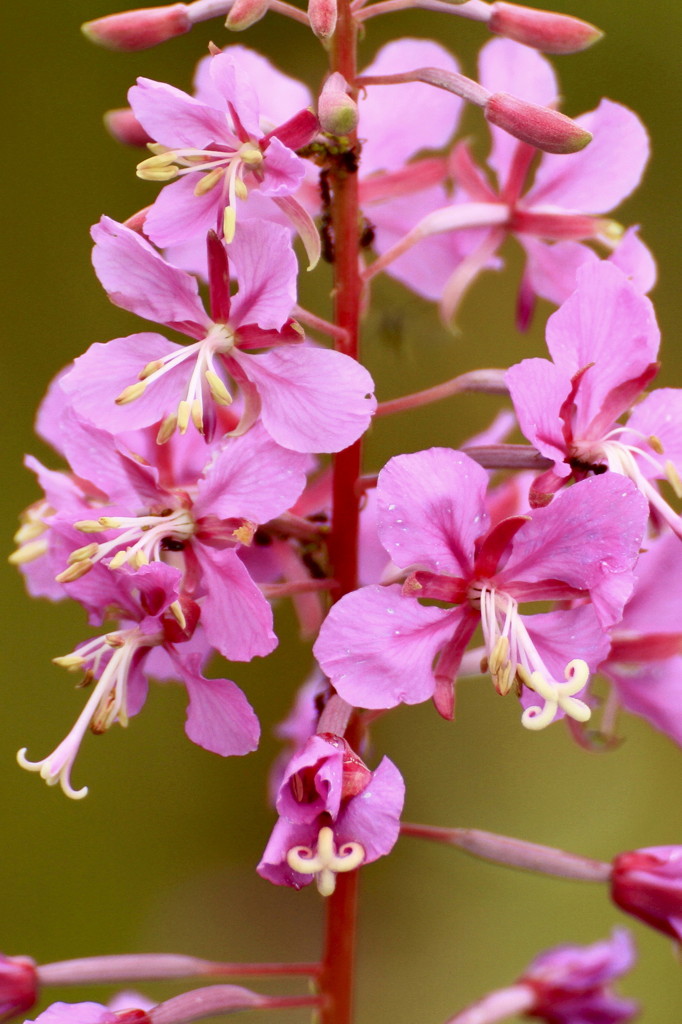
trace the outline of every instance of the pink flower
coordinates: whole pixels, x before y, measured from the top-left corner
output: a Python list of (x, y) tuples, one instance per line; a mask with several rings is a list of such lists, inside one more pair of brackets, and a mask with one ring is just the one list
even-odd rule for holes
[(32, 1021), (26, 1021), (25, 1024), (149, 1024), (149, 1018), (144, 1008), (123, 1008), (116, 1010), (95, 1002), (84, 1002), (72, 1004), (63, 1002), (57, 1002), (52, 1004)]
[(259, 417), (269, 435), (282, 446), (299, 452), (337, 451), (353, 443), (368, 426), (375, 407), (372, 378), (360, 364), (345, 355), (302, 343), (301, 331), (289, 318), (295, 299), (296, 262), (286, 229), (270, 223), (246, 222), (232, 246), (240, 289), (233, 299), (228, 291), (229, 274), (225, 246), (213, 235), (209, 247), (211, 317), (203, 308), (196, 279), (167, 263), (143, 238), (106, 217), (92, 230), (96, 241), (93, 258), (98, 275), (114, 304), (176, 329), (195, 340), (184, 348), (156, 334), (143, 333), (92, 346), (60, 381), (78, 414), (114, 434), (162, 421), (159, 440), (166, 440), (176, 427), (184, 434), (191, 422), (211, 439), (217, 429), (217, 409), (233, 402), (228, 383), (232, 380), (239, 388), (245, 404), (237, 431), (242, 433)]
[(678, 941), (682, 940), (682, 846), (659, 846), (619, 854), (614, 860), (612, 878), (612, 898), (621, 909)]
[[(529, 700), (539, 695), (544, 705), (527, 707), (522, 722), (531, 729), (542, 728), (563, 712), (584, 722), (591, 711), (577, 696), (608, 649), (606, 629), (618, 621), (633, 584), (632, 570), (644, 533), (647, 505), (631, 484), (610, 476), (589, 478), (561, 495), (561, 503), (499, 521), (491, 530), (486, 509), (487, 473), (463, 453), (438, 448), (393, 458), (381, 472), (377, 488), (379, 537), (394, 562), (406, 572), (403, 586), (369, 586), (346, 596), (331, 609), (315, 647), (316, 656), (342, 698), (355, 706), (381, 709), (433, 698), (442, 715), (453, 716), (452, 686), (463, 654), (479, 622), (482, 627), (489, 670), (499, 693), (507, 693), (516, 681), (527, 688)], [(519, 606), (532, 600), (576, 601), (575, 606), (530, 616), (520, 614)], [(420, 604), (418, 598), (447, 603), (450, 607)]]
[(33, 960), (25, 957), (10, 957), (0, 954), (0, 1020), (4, 1021), (29, 1010), (36, 1003), (38, 996), (38, 979), (36, 966)]
[(185, 732), (194, 743), (223, 756), (244, 754), (256, 749), (259, 735), (258, 720), (240, 689), (228, 679), (204, 679), (200, 669), (210, 650), (197, 625), (200, 612), (196, 603), (180, 594), (180, 571), (157, 561), (133, 572), (123, 569), (116, 574), (100, 564), (72, 586), (83, 603), (99, 610), (102, 618), (110, 607), (119, 609), (121, 627), (80, 645), (76, 650), (54, 661), (70, 671), (84, 670), (86, 682), (92, 683), (86, 703), (68, 737), (47, 757), (37, 762), (28, 761), (25, 748), (17, 754), (20, 766), (39, 773), (50, 786), (59, 782), (65, 794), (76, 800), (87, 795), (87, 787), (74, 791), (70, 779), (71, 770), (85, 731), (105, 732), (115, 721), (124, 726), (145, 704), (149, 676), (182, 679), (190, 695)]
[(145, 231), (158, 246), (174, 246), (213, 230), (230, 243), (235, 234), (237, 200), (246, 200), (250, 192), (268, 198), (286, 211), (303, 212), (291, 197), (303, 180), (306, 165), (293, 151), (311, 141), (318, 129), (317, 118), (307, 108), (265, 133), (261, 126), (259, 90), (250, 80), (250, 71), (264, 75), (267, 83), (282, 76), (273, 69), (255, 66), (248, 52), (236, 47), (211, 57), (200, 100), (169, 85), (141, 78), (128, 94), (136, 118), (157, 144), (150, 146), (155, 154), (138, 166), (138, 176), (155, 181), (179, 179), (162, 190), (145, 220)]
[(289, 885), (299, 889), (315, 880), (321, 895), (329, 895), (334, 891), (337, 873), (353, 870), (388, 853), (398, 839), (400, 815), (404, 799), (404, 784), (398, 770), (388, 758), (384, 758), (374, 772), (368, 770), (343, 738), (326, 733), (312, 736), (291, 760), (284, 773), (276, 803), (280, 815), (257, 870), (262, 876), (278, 885)]

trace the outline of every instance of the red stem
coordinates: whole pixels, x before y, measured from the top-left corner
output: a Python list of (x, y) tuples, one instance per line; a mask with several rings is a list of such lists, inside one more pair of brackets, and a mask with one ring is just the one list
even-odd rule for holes
[[(337, 350), (357, 360), (359, 353), (359, 326), (362, 283), (359, 274), (359, 210), (357, 173), (350, 167), (339, 163), (331, 168), (332, 197), (332, 218), (335, 252), (335, 323), (342, 331), (335, 340)], [(351, 1024), (353, 1012), (353, 981), (359, 872), (338, 875), (336, 889), (326, 902), (326, 934), (320, 986), (322, 1001), (320, 1024)], [(337, 599), (356, 588), (357, 576), (360, 497), (356, 491), (356, 483), (361, 473), (361, 445), (359, 441), (335, 456), (333, 466), (333, 512), (329, 546), (333, 575), (339, 585), (333, 596)], [(353, 89), (356, 76), (356, 26), (348, 0), (338, 0), (338, 18), (331, 59), (331, 71), (340, 73)], [(357, 143), (356, 135), (350, 137), (351, 147)]]

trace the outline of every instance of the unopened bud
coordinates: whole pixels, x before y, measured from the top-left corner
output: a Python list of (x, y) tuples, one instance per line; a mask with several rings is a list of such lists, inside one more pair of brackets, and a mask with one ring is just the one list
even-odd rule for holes
[(151, 138), (141, 125), (130, 108), (118, 108), (106, 112), (104, 116), (105, 128), (115, 140), (125, 145), (142, 148), (152, 141)]
[(492, 4), (492, 11), (488, 26), (491, 32), (550, 54), (566, 54), (578, 52), (589, 47), (603, 36), (603, 32), (594, 25), (571, 16), (531, 8), (506, 2), (501, 0)]
[(30, 959), (23, 957), (7, 957), (0, 954), (0, 1020), (4, 1020), (26, 1012), (36, 1003), (38, 992), (38, 981), (35, 963)]
[(569, 154), (583, 149), (592, 140), (592, 135), (574, 121), (557, 111), (522, 100), (506, 93), (498, 92), (489, 97), (484, 107), (484, 114), (488, 122), (501, 128), (516, 138), (548, 153)]
[(346, 80), (340, 73), (336, 72), (327, 79), (318, 100), (318, 115), (320, 124), (323, 130), (333, 135), (340, 136), (348, 135), (357, 127), (358, 119), (358, 110), (356, 102), (348, 94), (348, 86)]
[(678, 941), (682, 940), (682, 846), (659, 846), (623, 853), (615, 858), (611, 877), (613, 901), (623, 910)]
[(235, 0), (226, 20), (225, 24), (227, 28), (233, 31), (241, 31), (248, 28), (263, 17), (267, 12), (269, 4), (269, 0)]
[(134, 10), (107, 16), (85, 23), (82, 27), (82, 31), (90, 41), (110, 49), (126, 51), (140, 50), (152, 47), (169, 39), (187, 33), (192, 26), (186, 3), (177, 3), (169, 6)]
[(308, 15), (310, 22), (310, 26), (317, 37), (324, 41), (329, 39), (335, 31), (337, 19), (337, 0), (309, 0), (308, 7)]

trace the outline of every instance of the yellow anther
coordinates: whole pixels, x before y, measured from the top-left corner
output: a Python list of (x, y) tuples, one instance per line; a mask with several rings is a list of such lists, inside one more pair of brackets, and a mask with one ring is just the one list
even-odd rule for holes
[(59, 656), (51, 659), (53, 663), (70, 671), (76, 671), (83, 667), (85, 663), (85, 659), (75, 653), (71, 653), (64, 656)]
[(156, 443), (160, 445), (167, 443), (171, 438), (177, 427), (177, 417), (171, 414), (164, 419), (159, 428), (156, 439)]
[(105, 635), (104, 640), (107, 645), (112, 648), (116, 649), (120, 648), (124, 646), (125, 642), (124, 638), (119, 635), (119, 634), (115, 632)]
[(231, 243), (233, 241), (236, 228), (236, 214), (234, 208), (230, 206), (224, 208), (223, 221), (223, 229), (224, 239), (227, 244)]
[(621, 240), (625, 232), (625, 228), (618, 221), (606, 218), (602, 220), (602, 227), (601, 232), (608, 241), (617, 242)]
[(72, 582), (82, 577), (92, 568), (93, 563), (90, 559), (85, 559), (69, 566), (55, 577), (55, 582), (64, 583)]
[(97, 553), (99, 546), (98, 544), (93, 542), (71, 552), (67, 560), (67, 565), (72, 565), (83, 560), (92, 558)]
[(662, 455), (664, 451), (663, 445), (660, 439), (655, 435), (650, 435), (647, 439), (649, 445), (657, 454)]
[(110, 569), (115, 570), (127, 563), (129, 555), (129, 548), (127, 548), (117, 552), (110, 561), (109, 566)]
[(178, 404), (177, 411), (177, 423), (178, 429), (181, 434), (185, 434), (189, 424), (191, 409), (190, 402), (183, 400)]
[(135, 569), (143, 568), (142, 567), (149, 564), (149, 559), (147, 554), (144, 550), (140, 549), (133, 555), (132, 560), (132, 564)]
[(143, 161), (137, 166), (136, 171), (137, 176), (143, 180), (156, 181), (170, 181), (178, 175), (178, 168), (175, 164), (175, 154), (172, 152), (159, 153)]
[(212, 398), (218, 404), (222, 406), (232, 405), (233, 399), (226, 386), (218, 374), (211, 370), (205, 371), (205, 378), (208, 384)]
[(147, 384), (143, 381), (140, 381), (125, 388), (115, 400), (116, 405), (122, 405), (130, 403), (141, 396), (144, 392)]
[(163, 360), (158, 359), (149, 362), (138, 375), (138, 379), (141, 381), (145, 380), (154, 373), (163, 368), (164, 364)]
[(79, 521), (73, 524), (75, 528), (82, 532), (91, 533), (101, 532), (104, 528), (100, 520), (82, 520), (84, 521)]
[(240, 178), (236, 178), (234, 186), (236, 196), (241, 200), (246, 200), (248, 197), (248, 190), (246, 186)]
[(203, 434), (204, 433), (203, 414), (203, 409), (202, 404), (198, 399), (194, 399), (191, 404), (191, 418), (194, 425), (199, 432)]
[(234, 530), (232, 536), (239, 542), (245, 545), (250, 545), (257, 529), (257, 524), (247, 520), (245, 520), (242, 524)]
[(169, 607), (170, 612), (171, 612), (181, 628), (181, 629), (185, 629), (187, 624), (185, 615), (179, 602), (174, 600)]
[(671, 460), (666, 460), (664, 468), (666, 477), (673, 489), (678, 499), (682, 497), (682, 481), (675, 465)]
[(41, 520), (31, 520), (23, 523), (14, 535), (14, 542), (18, 544), (24, 544), (37, 538), (42, 536), (46, 532), (47, 528), (46, 524)]
[(48, 546), (47, 540), (35, 540), (25, 544), (10, 554), (8, 558), (9, 563), (15, 565), (20, 565), (28, 563), (40, 557), (47, 552)]
[(102, 516), (99, 520), (100, 529), (119, 529), (123, 524), (120, 517), (114, 517)]
[(193, 191), (194, 196), (199, 197), (205, 195), (216, 186), (224, 175), (224, 168), (218, 167), (211, 171), (200, 177)]
[(245, 143), (240, 149), (238, 154), (241, 160), (250, 167), (257, 167), (261, 165), (263, 161), (263, 154), (260, 148)]

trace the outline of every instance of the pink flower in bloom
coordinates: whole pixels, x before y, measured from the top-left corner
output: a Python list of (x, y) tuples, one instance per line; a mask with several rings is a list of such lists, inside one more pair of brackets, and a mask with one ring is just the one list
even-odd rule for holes
[[(612, 476), (592, 477), (566, 491), (550, 507), (503, 519), (490, 529), (486, 507), (487, 473), (461, 452), (436, 448), (392, 459), (378, 475), (378, 535), (394, 562), (406, 572), (403, 586), (368, 586), (344, 597), (331, 610), (315, 647), (316, 656), (342, 698), (357, 707), (382, 708), (434, 698), (440, 712), (450, 718), (454, 709), (452, 687), (464, 651), (480, 621), (489, 668), (498, 692), (507, 693), (516, 681), (528, 689), (530, 699), (540, 697), (544, 706), (527, 706), (522, 719), (525, 726), (538, 730), (563, 713), (582, 721), (590, 717), (589, 708), (576, 697), (608, 650), (607, 628), (619, 620), (633, 584), (633, 568), (645, 529), (646, 503), (631, 483)], [(579, 600), (575, 606), (528, 616), (518, 610), (525, 601)], [(421, 604), (418, 598), (447, 603), (447, 608)]]
[(398, 838), (400, 816), (404, 800), (404, 784), (398, 768), (386, 757), (372, 773), (341, 737), (326, 733), (312, 736), (290, 761), (284, 773), (276, 803), (279, 817), (257, 870), (262, 876), (279, 885), (289, 885), (299, 889), (315, 880), (320, 893), (328, 896), (334, 891), (337, 873), (353, 870), (388, 853)]
[(0, 954), (0, 1020), (4, 1021), (29, 1010), (37, 1002), (38, 992), (38, 980), (35, 962), (25, 957), (10, 957)]
[(554, 462), (554, 467), (534, 482), (533, 501), (546, 504), (552, 493), (572, 478), (579, 479), (591, 471), (604, 472), (607, 468), (630, 478), (648, 500), (656, 516), (664, 520), (678, 535), (682, 535), (681, 520), (660, 494), (650, 478), (667, 477), (678, 490), (682, 487), (676, 465), (682, 465), (682, 392), (666, 389), (652, 394), (631, 416), (625, 428), (616, 421), (629, 410), (658, 371), (657, 357), (660, 335), (651, 303), (615, 267), (604, 263), (578, 271), (576, 292), (548, 320), (546, 338), (552, 361), (538, 358), (524, 360), (508, 369), (505, 377), (522, 431), (541, 453)]
[[(455, 247), (438, 276), (444, 314), (451, 318), (465, 290), (492, 258), (509, 233), (515, 236), (526, 251), (527, 265), (519, 295), (519, 324), (524, 327), (531, 317), (535, 294), (560, 304), (573, 290), (576, 270), (583, 263), (595, 264), (596, 255), (580, 241), (592, 239), (613, 250), (620, 230), (603, 217), (638, 186), (650, 151), (646, 131), (636, 115), (621, 105), (604, 99), (596, 110), (577, 119), (577, 123), (593, 134), (593, 141), (580, 152), (568, 155), (542, 154), (531, 184), (531, 171), (538, 150), (491, 125), (492, 147), (488, 162), (498, 181), (495, 185), (474, 162), (466, 142), (458, 144), (449, 163), (457, 187), (453, 205), (423, 212), (427, 219), (415, 231), (414, 241), (423, 238), (413, 256), (403, 256), (399, 278), (411, 287), (410, 272), (419, 264), (434, 265), (433, 254), (442, 257), (444, 243), (436, 237), (443, 232), (468, 235), (476, 244), (460, 262)], [(493, 92), (508, 92), (542, 106), (552, 106), (559, 93), (552, 66), (535, 51), (509, 40), (496, 39), (481, 50), (479, 74), (481, 85)], [(655, 266), (647, 250), (631, 231), (612, 257), (644, 292), (655, 282)], [(379, 251), (398, 239), (394, 236), (379, 236)], [(425, 295), (435, 297), (433, 278)]]
[(84, 1002), (71, 1004), (63, 1002), (57, 1002), (52, 1004), (32, 1021), (26, 1021), (25, 1024), (149, 1024), (149, 1018), (144, 1008), (122, 1008), (116, 1011), (96, 1002)]
[(615, 929), (610, 939), (584, 947), (567, 945), (554, 948), (537, 957), (526, 970), (518, 983), (532, 987), (537, 1000), (527, 1016), (544, 1020), (551, 1024), (623, 1024), (637, 1016), (638, 1007), (635, 1002), (618, 996), (611, 991), (610, 984), (634, 966), (635, 952), (629, 933), (622, 929)]
[(318, 129), (317, 118), (307, 108), (265, 133), (261, 126), (259, 88), (254, 87), (249, 72), (265, 75), (262, 86), (284, 78), (271, 68), (259, 68), (247, 51), (237, 47), (211, 57), (208, 74), (202, 82), (202, 99), (195, 98), (167, 84), (141, 78), (129, 92), (129, 100), (137, 120), (156, 143), (150, 146), (155, 154), (138, 166), (138, 176), (155, 181), (178, 180), (163, 189), (145, 219), (145, 231), (158, 246), (174, 246), (214, 229), (230, 243), (235, 233), (237, 200), (245, 200), (251, 192), (272, 200), (296, 221), (305, 213), (292, 196), (303, 180), (306, 165), (293, 151), (311, 141)]
[(191, 422), (210, 439), (216, 431), (216, 408), (233, 402), (227, 384), (231, 379), (240, 388), (245, 404), (238, 430), (244, 432), (259, 416), (268, 434), (283, 447), (302, 452), (339, 451), (354, 442), (368, 426), (375, 407), (372, 378), (358, 362), (342, 354), (302, 343), (301, 330), (288, 319), (295, 300), (296, 262), (286, 230), (272, 223), (246, 222), (232, 246), (240, 289), (234, 299), (230, 297), (226, 249), (215, 235), (209, 237), (211, 316), (203, 309), (196, 279), (167, 263), (142, 237), (105, 217), (92, 231), (97, 244), (92, 255), (99, 278), (115, 304), (175, 329), (196, 340), (189, 346), (176, 345), (157, 334), (143, 333), (92, 346), (60, 381), (79, 415), (114, 433), (161, 422), (159, 441), (167, 439), (176, 427), (184, 433)]
[(228, 679), (204, 679), (200, 666), (210, 651), (200, 632), (195, 632), (200, 612), (196, 603), (181, 596), (179, 570), (157, 561), (132, 572), (125, 568), (115, 574), (100, 563), (76, 583), (70, 585), (81, 602), (100, 609), (119, 608), (121, 619), (120, 628), (86, 642), (70, 654), (53, 660), (70, 671), (84, 670), (87, 683), (93, 683), (86, 703), (69, 735), (49, 756), (37, 762), (28, 761), (25, 748), (17, 754), (21, 767), (38, 772), (50, 786), (59, 782), (65, 794), (77, 800), (87, 794), (87, 787), (74, 791), (69, 776), (81, 742), (88, 728), (97, 734), (105, 731), (117, 720), (122, 726), (143, 707), (147, 692), (147, 673), (157, 677), (181, 678), (191, 697), (187, 712), (186, 733), (193, 742), (222, 756), (244, 754), (256, 749), (259, 736), (258, 720), (240, 689)]
[(612, 883), (612, 898), (621, 909), (678, 941), (682, 941), (682, 846), (659, 846), (623, 853), (617, 856), (613, 862)]

